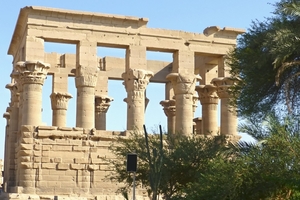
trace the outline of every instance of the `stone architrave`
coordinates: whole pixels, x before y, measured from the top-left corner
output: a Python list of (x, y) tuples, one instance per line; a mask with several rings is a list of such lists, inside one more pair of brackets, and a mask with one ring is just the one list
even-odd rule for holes
[(110, 106), (110, 102), (114, 101), (113, 100), (113, 98), (111, 98), (105, 95), (100, 95), (102, 96), (95, 96), (95, 126), (96, 130), (106, 130), (106, 114)]
[(76, 127), (89, 128), (94, 128), (95, 118), (95, 111), (94, 113), (95, 105), (95, 88), (97, 81), (99, 69), (96, 67), (85, 67), (81, 66), (79, 69), (79, 72), (75, 79), (75, 82), (77, 90), (77, 104), (76, 123)]
[(230, 98), (229, 90), (230, 88), (234, 83), (234, 79), (233, 79), (229, 77), (223, 77), (221, 78), (216, 78), (212, 79), (211, 83), (215, 85), (217, 88), (217, 93), (219, 97), (221, 100), (221, 128), (220, 133), (223, 135), (237, 135), (237, 117), (236, 112), (234, 107), (233, 107), (229, 104)]
[(196, 90), (198, 93), (199, 97), (202, 107), (202, 122), (203, 126), (202, 133), (205, 135), (217, 135), (219, 131), (217, 119), (217, 108), (219, 99), (216, 92), (217, 92), (217, 88), (215, 86), (211, 85), (198, 85), (200, 86), (196, 86)]
[(16, 157), (15, 152), (15, 145), (17, 141), (17, 134), (19, 127), (19, 122), (18, 124), (19, 118), (19, 95), (18, 84), (14, 83), (15, 84), (6, 84), (6, 88), (10, 90), (11, 94), (11, 101), (9, 111), (10, 109), (10, 124), (8, 132), (8, 145), (6, 149), (8, 153), (9, 157), (5, 159), (4, 163), (8, 166), (9, 170), (6, 171), (5, 178), (7, 180), (6, 184), (7, 188), (9, 188), (14, 187), (16, 183), (15, 176), (15, 161)]
[(67, 93), (57, 93), (55, 92), (50, 95), (51, 102), (51, 106), (53, 111), (52, 120), (52, 126), (63, 127), (67, 126), (66, 125), (67, 116), (68, 102), (72, 97), (73, 96)]
[(202, 78), (198, 75), (186, 76), (184, 76), (178, 73), (171, 73), (165, 78), (170, 81), (171, 81), (174, 91), (175, 96), (176, 112), (176, 118), (175, 131), (176, 133), (180, 133), (186, 135), (191, 135), (193, 132), (193, 97), (195, 89), (196, 83), (196, 82)]
[(165, 101), (161, 101), (160, 103), (163, 107), (164, 112), (167, 117), (168, 133), (174, 134), (175, 132), (175, 127), (176, 115), (176, 111), (175, 100), (163, 100)]
[(139, 130), (143, 130), (144, 121), (145, 103), (145, 91), (151, 77), (153, 77), (153, 72), (145, 70), (139, 69), (128, 69), (127, 72), (123, 73), (122, 76), (124, 80), (123, 84), (124, 84), (127, 93), (127, 97), (125, 101), (127, 104), (127, 130), (131, 130), (135, 129)]
[(21, 101), (22, 101), (22, 125), (40, 125), (42, 120), (41, 121), (42, 115), (42, 88), (50, 66), (49, 64), (38, 61), (27, 61), (23, 62), (19, 62), (16, 64), (16, 68), (19, 72), (19, 82), (20, 80), (23, 88), (22, 97)]

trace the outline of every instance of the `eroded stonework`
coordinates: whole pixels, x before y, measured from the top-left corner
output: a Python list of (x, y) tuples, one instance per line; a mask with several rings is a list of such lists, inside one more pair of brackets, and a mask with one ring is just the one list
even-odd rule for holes
[[(166, 84), (166, 96), (160, 103), (168, 121), (168, 132), (188, 135), (215, 135), (222, 134), (229, 140), (238, 140), (236, 125), (237, 119), (236, 114), (228, 109), (229, 87), (235, 83), (231, 80), (224, 58), (229, 49), (236, 45), (236, 38), (243, 30), (226, 27), (222, 29), (216, 26), (208, 27), (201, 33), (192, 33), (171, 30), (147, 28), (148, 19), (46, 8), (40, 7), (25, 7), (21, 10), (8, 52), (13, 58), (11, 82), (5, 87), (11, 91), (11, 101), (3, 116), (7, 121), (5, 132), (5, 151), (3, 189), (0, 199), (104, 199), (125, 199), (115, 192), (123, 183), (112, 182), (108, 177), (113, 169), (110, 163), (101, 158), (115, 158), (108, 148), (111, 142), (117, 137), (127, 137), (125, 132), (136, 129), (142, 132), (146, 107), (151, 98), (146, 97), (147, 85), (151, 82)], [(106, 114), (112, 105), (113, 97), (108, 96), (108, 80), (123, 80), (127, 94), (124, 98), (127, 105), (127, 131), (106, 131)], [(52, 92), (51, 96), (52, 124), (46, 127), (42, 122), (42, 92), (45, 76), (52, 76)], [(68, 102), (72, 97), (68, 92), (68, 78), (76, 79), (73, 88), (77, 90), (76, 115), (76, 127), (66, 127), (66, 119), (73, 116), (67, 116)], [(76, 45), (76, 54), (45, 53), (44, 42), (56, 42)], [(99, 46), (125, 49), (126, 53), (125, 58), (97, 57), (97, 50)], [(173, 62), (146, 60), (146, 51), (157, 51), (173, 53)], [(145, 188), (136, 188), (137, 200), (148, 199)], [(218, 127), (217, 105), (221, 100), (221, 128)], [(202, 117), (194, 111), (200, 101), (202, 108)]]

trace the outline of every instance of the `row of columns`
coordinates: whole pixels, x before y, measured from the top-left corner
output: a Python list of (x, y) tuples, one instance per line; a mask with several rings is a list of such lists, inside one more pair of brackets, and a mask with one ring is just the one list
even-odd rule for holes
[[(188, 76), (183, 76), (179, 73), (171, 73), (166, 78), (172, 83), (175, 99), (162, 101), (161, 103), (168, 118), (169, 132), (181, 132), (185, 134), (190, 134), (193, 129), (193, 114), (196, 106), (194, 92), (197, 91), (202, 107), (202, 132), (206, 134), (210, 133), (215, 135), (219, 131), (217, 123), (217, 107), (220, 97), (221, 101), (221, 133), (232, 134), (236, 134), (236, 116), (234, 112), (230, 111), (228, 104), (229, 98), (228, 89), (234, 82), (228, 78), (216, 78), (212, 80), (212, 85), (195, 85), (202, 78), (198, 75)], [(18, 125), (37, 125), (41, 124), (42, 95), (42, 87), (50, 65), (40, 62), (28, 62), (18, 62), (15, 69), (20, 73), (11, 75), (18, 81), (15, 85), (10, 84), (6, 87), (12, 91), (12, 117), (16, 120), (11, 120), (15, 123), (19, 121)], [(106, 113), (113, 99), (105, 95), (99, 96), (95, 96), (95, 88), (97, 80), (98, 69), (87, 69), (81, 68), (79, 75), (75, 79), (77, 91), (77, 108), (76, 127), (91, 128), (95, 127), (98, 130), (106, 130)], [(132, 69), (128, 69), (122, 76), (124, 80), (124, 85), (127, 92), (127, 98), (124, 100), (127, 104), (127, 130), (138, 129), (142, 129), (144, 122), (144, 113), (146, 105), (145, 96), (146, 88), (153, 73), (146, 70)], [(69, 93), (51, 93), (51, 104), (53, 112), (53, 126), (66, 126), (66, 114), (69, 101), (72, 97)], [(17, 112), (16, 108), (21, 110), (21, 112)], [(21, 99), (20, 103), (18, 99)]]
[[(184, 80), (177, 74), (171, 74), (167, 76), (173, 83), (176, 87), (174, 88), (175, 100), (165, 100), (160, 102), (168, 119), (168, 129), (169, 133), (173, 133), (178, 132), (189, 135), (194, 131), (190, 126), (191, 122), (195, 122), (195, 129), (197, 134), (212, 135), (222, 134), (223, 135), (237, 135), (237, 116), (233, 107), (230, 106), (229, 97), (230, 99), (229, 89), (234, 83), (233, 79), (226, 77), (218, 78), (214, 78), (211, 85), (199, 85), (194, 87), (198, 94), (199, 98), (194, 98), (192, 102), (191, 99), (192, 91), (189, 96), (183, 96), (176, 88), (180, 88), (182, 92), (184, 88), (187, 89), (187, 81), (177, 81), (180, 80)], [(194, 101), (199, 99), (202, 106), (202, 118), (191, 119), (186, 116), (191, 116), (191, 108), (195, 113), (196, 101)], [(220, 98), (221, 104), (221, 128), (218, 127), (218, 111), (217, 109)], [(183, 117), (187, 119), (183, 121)], [(199, 79), (197, 76), (195, 79)]]

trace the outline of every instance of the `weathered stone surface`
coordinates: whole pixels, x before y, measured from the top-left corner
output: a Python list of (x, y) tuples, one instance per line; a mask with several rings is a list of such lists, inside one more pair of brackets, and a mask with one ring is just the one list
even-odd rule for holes
[[(204, 34), (170, 30), (147, 28), (148, 19), (36, 7), (24, 7), (21, 11), (8, 53), (13, 56), (13, 69), (11, 75), (12, 82), (5, 86), (10, 90), (11, 98), (7, 112), (2, 116), (6, 119), (5, 140), (4, 180), (3, 180), (5, 199), (35, 199), (39, 200), (70, 199), (96, 200), (121, 199), (115, 192), (123, 184), (110, 181), (107, 177), (114, 169), (107, 159), (114, 159), (115, 155), (107, 149), (118, 136), (125, 137), (133, 129), (143, 129), (144, 115), (147, 104), (151, 98), (146, 98), (146, 89), (149, 82), (166, 83), (166, 99), (160, 102), (168, 119), (168, 129), (169, 133), (181, 132), (189, 136), (195, 130), (198, 135), (207, 135), (209, 130), (214, 136), (219, 129), (216, 121), (217, 103), (221, 99), (222, 108), (221, 115), (221, 132), (228, 141), (235, 141), (239, 139), (234, 131), (236, 127), (236, 115), (225, 109), (228, 102), (228, 89), (233, 83), (229, 78), (228, 69), (224, 62), (224, 57), (230, 48), (235, 45), (237, 35), (243, 32), (239, 29), (211, 27), (204, 30)], [(106, 131), (106, 115), (113, 99), (108, 96), (108, 80), (123, 80), (127, 95), (125, 99), (127, 106), (127, 131)], [(52, 75), (52, 92), (51, 96), (52, 124), (46, 125), (41, 122), (42, 106), (42, 92), (44, 81), (47, 75)], [(68, 104), (71, 96), (68, 92), (68, 78), (74, 78), (77, 92), (76, 113), (76, 127), (66, 127)], [(63, 43), (76, 44), (76, 54), (45, 53), (44, 42), (55, 41)], [(117, 48), (124, 48), (126, 52), (125, 58), (97, 57), (97, 47), (102, 45)], [(173, 62), (151, 61), (146, 59), (146, 51), (159, 51), (173, 53)], [(199, 99), (194, 95), (196, 88), (203, 110), (201, 119), (193, 117)], [(137, 189), (137, 200), (147, 199), (145, 190)], [(201, 86), (196, 86), (202, 76)]]

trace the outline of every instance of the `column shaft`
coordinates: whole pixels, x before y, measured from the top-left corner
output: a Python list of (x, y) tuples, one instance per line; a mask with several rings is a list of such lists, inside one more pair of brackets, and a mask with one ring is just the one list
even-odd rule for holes
[(82, 86), (77, 88), (77, 112), (76, 117), (77, 115), (76, 121), (76, 125), (77, 127), (88, 128), (94, 128), (94, 124), (95, 120), (94, 115), (95, 117), (94, 108), (94, 97), (95, 99), (94, 92), (94, 87), (86, 87)]
[(113, 99), (105, 95), (97, 95), (95, 98), (95, 126), (96, 130), (106, 130), (106, 114), (110, 106), (110, 102), (114, 100)]
[(193, 132), (193, 96), (195, 89), (196, 82), (200, 79), (201, 79), (201, 77), (197, 75), (184, 75), (177, 73), (172, 73), (166, 76), (166, 78), (172, 82), (172, 84), (174, 91), (175, 95), (176, 115), (176, 119), (175, 132), (178, 133), (186, 135), (191, 135)]
[(42, 87), (48, 71), (51, 65), (37, 61), (27, 61), (25, 62), (19, 62), (16, 64), (16, 68), (20, 73), (20, 78), (18, 79), (22, 85), (23, 91), (21, 95), (22, 99), (19, 101), (22, 105), (22, 121), (21, 125), (34, 125), (36, 126), (41, 124), (42, 118)]
[(217, 89), (215, 86), (211, 85), (200, 85), (196, 87), (196, 91), (198, 92), (199, 98), (202, 105), (202, 122), (203, 128), (202, 130), (204, 135), (215, 135), (219, 133), (218, 122), (218, 115), (217, 108), (219, 99), (216, 93)]
[(218, 129), (217, 112), (217, 103), (212, 103), (210, 104), (202, 104), (202, 117), (203, 129), (203, 133), (206, 135), (214, 135), (218, 133)]
[(102, 112), (96, 112), (95, 115), (95, 126), (96, 130), (106, 130), (106, 113)]
[(68, 102), (72, 97), (73, 96), (67, 93), (53, 93), (50, 95), (51, 101), (51, 106), (53, 111), (52, 120), (52, 124), (53, 126), (64, 127), (66, 126), (67, 114)]
[(22, 121), (22, 125), (39, 125), (41, 124), (42, 114), (42, 85), (40, 84), (24, 84), (23, 87), (23, 106), (22, 113), (23, 111)]
[(220, 132), (221, 134), (232, 135), (236, 135), (237, 133), (237, 118), (236, 114), (234, 110), (230, 110), (229, 102), (229, 98), (225, 98), (221, 99), (221, 128)]
[(221, 129), (220, 131), (222, 135), (237, 135), (237, 116), (235, 110), (235, 108), (230, 105), (230, 95), (229, 91), (230, 87), (234, 84), (234, 79), (230, 77), (221, 77), (219, 78), (215, 78), (211, 81), (217, 88), (217, 93), (218, 95), (221, 100)]
[(146, 87), (149, 83), (149, 79), (153, 76), (153, 72), (148, 71), (140, 69), (127, 69), (127, 71), (126, 72), (122, 74), (124, 81), (125, 88), (127, 92), (127, 98), (124, 100), (127, 104), (127, 130), (132, 130), (136, 129), (139, 130), (143, 130), (144, 121), (145, 105), (145, 93)]

